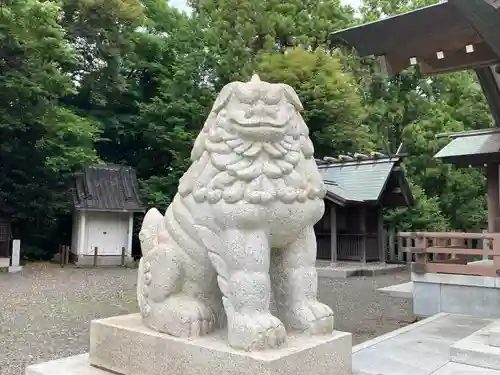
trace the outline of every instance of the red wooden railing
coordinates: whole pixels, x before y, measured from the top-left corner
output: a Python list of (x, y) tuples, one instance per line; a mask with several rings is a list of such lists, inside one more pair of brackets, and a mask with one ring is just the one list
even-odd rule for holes
[[(474, 233), (452, 232), (400, 232), (398, 237), (402, 238), (403, 250), (414, 254), (415, 260), (412, 264), (412, 272), (419, 273), (438, 273), (485, 276), (495, 277), (500, 276), (500, 233)], [(486, 258), (491, 261), (480, 264), (474, 262)]]

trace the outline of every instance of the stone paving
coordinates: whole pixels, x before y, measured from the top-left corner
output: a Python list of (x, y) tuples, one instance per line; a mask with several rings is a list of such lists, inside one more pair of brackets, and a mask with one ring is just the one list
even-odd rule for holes
[(353, 375), (500, 375), (500, 371), (453, 362), (450, 353), (450, 348), (459, 341), (490, 324), (492, 320), (461, 315), (441, 313), (416, 323), (360, 344), (353, 348)]

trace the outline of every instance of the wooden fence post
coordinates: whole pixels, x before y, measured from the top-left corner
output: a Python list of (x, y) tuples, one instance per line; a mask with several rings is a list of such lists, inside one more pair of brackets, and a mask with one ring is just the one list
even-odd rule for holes
[[(492, 234), (493, 238), (491, 241), (492, 241), (492, 247), (494, 254), (500, 254), (500, 235), (498, 234)], [(500, 276), (500, 256), (496, 255), (493, 255), (493, 265), (497, 276)]]
[(60, 263), (60, 267), (64, 267), (65, 253), (65, 246), (60, 244), (59, 245), (59, 253)]
[[(438, 247), (448, 247), (448, 239), (438, 238), (434, 238), (433, 241), (433, 246)], [(432, 260), (435, 261), (445, 261), (452, 258), (450, 257), (452, 256), (445, 254), (433, 254)]]
[(425, 251), (426, 251), (428, 241), (426, 237), (420, 236), (415, 239), (415, 247), (420, 251), (415, 254), (415, 261), (412, 268), (412, 272), (419, 273), (425, 273), (427, 270), (426, 264), (428, 263), (428, 256)]
[(94, 250), (93, 263), (93, 267), (96, 267), (97, 265), (98, 249), (98, 247), (95, 247)]
[[(494, 247), (492, 245), (492, 241), (487, 239), (483, 239), (482, 242), (482, 249), (485, 250), (490, 250)], [(488, 260), (489, 258), (489, 256), (485, 254), (483, 254), (482, 259), (484, 260)], [(482, 233), (487, 233), (487, 230), (483, 230)]]
[(403, 238), (399, 236), (397, 237), (397, 241), (398, 255), (397, 260), (403, 263), (406, 261), (407, 263), (408, 261), (408, 255), (410, 258), (409, 262), (413, 261), (412, 260), (411, 257), (411, 253), (406, 253), (404, 247), (405, 249)]
[(66, 245), (65, 248), (65, 264), (68, 265), (69, 263), (70, 246)]
[(122, 247), (121, 258), (121, 267), (124, 267), (125, 265), (125, 259), (126, 251), (125, 247)]
[(398, 259), (396, 258), (395, 239), (395, 230), (392, 228), (391, 228), (387, 231), (388, 237), (389, 259), (390, 261), (394, 261)]

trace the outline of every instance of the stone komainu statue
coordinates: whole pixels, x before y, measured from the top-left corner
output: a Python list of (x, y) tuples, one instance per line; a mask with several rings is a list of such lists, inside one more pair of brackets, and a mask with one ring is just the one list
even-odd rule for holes
[[(288, 85), (267, 83), (254, 76), (250, 82), (234, 82), (225, 86), (218, 96), (202, 131), (197, 137), (191, 155), (192, 164), (180, 181), (177, 194), (163, 217), (156, 208), (149, 210), (144, 219), (140, 236), (143, 255), (138, 272), (138, 299), (144, 324), (152, 329), (172, 335), (185, 337), (205, 335), (227, 324), (229, 346), (248, 351), (280, 346), (286, 339), (286, 330), (308, 331), (313, 334), (332, 333), (334, 321), (332, 309), (317, 301), (316, 242), (313, 226), (323, 215), (325, 189), (313, 156), (313, 146), (308, 135), (308, 129), (299, 112), (303, 108), (294, 90)], [(273, 316), (270, 311), (271, 294), (275, 300), (279, 317)]]

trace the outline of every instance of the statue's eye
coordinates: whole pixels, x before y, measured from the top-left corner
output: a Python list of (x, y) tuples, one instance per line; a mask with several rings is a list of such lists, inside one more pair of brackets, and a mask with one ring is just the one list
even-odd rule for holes
[(235, 94), (238, 99), (241, 103), (248, 104), (253, 104), (258, 101), (259, 97), (259, 93), (258, 90), (250, 90), (240, 86), (235, 90)]
[(268, 90), (264, 97), (264, 102), (269, 105), (275, 105), (279, 103), (282, 97), (282, 90), (280, 89), (272, 89)]
[(269, 105), (275, 105), (279, 103), (281, 99), (281, 95), (273, 95), (268, 94), (265, 98), (265, 103)]

